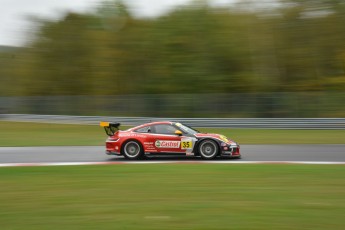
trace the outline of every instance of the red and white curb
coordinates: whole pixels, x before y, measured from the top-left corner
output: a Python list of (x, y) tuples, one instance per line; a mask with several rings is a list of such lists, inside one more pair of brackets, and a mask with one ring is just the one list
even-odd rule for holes
[(310, 161), (123, 161), (119, 162), (62, 162), (40, 163), (0, 163), (0, 167), (17, 167), (40, 166), (70, 166), (91, 165), (107, 165), (130, 164), (295, 164), (318, 165), (345, 165), (345, 162)]

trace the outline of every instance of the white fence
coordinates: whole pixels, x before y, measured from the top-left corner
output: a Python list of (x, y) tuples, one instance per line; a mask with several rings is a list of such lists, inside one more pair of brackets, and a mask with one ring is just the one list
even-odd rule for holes
[(345, 129), (345, 118), (168, 118), (146, 117), (117, 117), (95, 116), (74, 116), (52, 115), (15, 114), (2, 114), (0, 120), (7, 121), (35, 122), (44, 123), (78, 124), (98, 125), (100, 121), (115, 121), (120, 123), (125, 126), (133, 126), (153, 121), (177, 121), (193, 127), (208, 127), (247, 128), (274, 129)]

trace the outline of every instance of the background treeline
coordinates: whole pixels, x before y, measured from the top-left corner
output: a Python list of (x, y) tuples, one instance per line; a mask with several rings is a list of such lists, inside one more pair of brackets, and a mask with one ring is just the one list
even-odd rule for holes
[(25, 47), (16, 49), (0, 46), (0, 109), (4, 113), (60, 114), (183, 117), (345, 117), (345, 2), (341, 0), (282, 0), (278, 1), (241, 1), (228, 7), (219, 8), (211, 7), (204, 1), (196, 1), (173, 10), (158, 18), (138, 18), (133, 16), (126, 5), (118, 1), (108, 1), (88, 13), (68, 13), (58, 22), (34, 18), (35, 26), (28, 35), (28, 42)]
[(80, 14), (68, 13), (59, 21), (36, 19), (36, 30), (30, 34), (29, 42), (25, 48), (1, 54), (0, 59), (1, 86), (0, 91), (1, 96), (70, 95), (99, 95), (189, 93), (229, 93), (317, 91), (345, 91), (345, 3), (340, 0), (285, 0), (278, 3), (261, 5), (250, 1), (242, 1), (229, 7), (215, 8), (200, 0), (176, 9), (158, 18), (134, 18), (124, 3), (118, 2), (106, 2), (91, 13)]

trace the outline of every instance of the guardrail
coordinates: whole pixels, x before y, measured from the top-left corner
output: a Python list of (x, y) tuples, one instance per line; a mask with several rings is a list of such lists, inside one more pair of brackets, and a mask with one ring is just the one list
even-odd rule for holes
[(168, 118), (146, 117), (120, 117), (98, 116), (75, 116), (53, 115), (43, 115), (21, 114), (1, 114), (0, 120), (7, 121), (33, 122), (46, 123), (77, 124), (98, 125), (100, 121), (115, 121), (120, 123), (125, 126), (133, 126), (154, 121), (177, 121), (195, 127), (208, 127), (247, 128), (274, 129), (345, 129), (345, 118)]

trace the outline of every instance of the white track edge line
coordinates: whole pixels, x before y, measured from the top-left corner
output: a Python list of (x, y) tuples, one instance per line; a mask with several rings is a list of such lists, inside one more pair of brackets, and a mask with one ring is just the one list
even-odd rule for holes
[(295, 164), (318, 165), (345, 165), (345, 162), (320, 161), (128, 161), (124, 162), (59, 162), (37, 163), (0, 163), (0, 167), (17, 167), (40, 166), (69, 166), (90, 165), (104, 165), (127, 164)]

